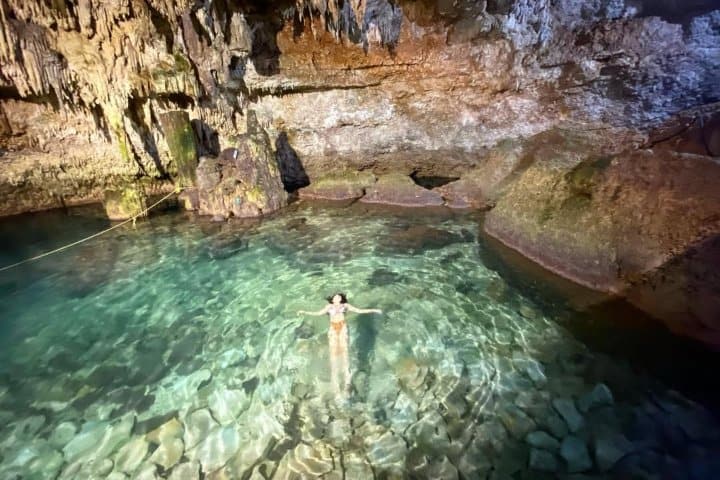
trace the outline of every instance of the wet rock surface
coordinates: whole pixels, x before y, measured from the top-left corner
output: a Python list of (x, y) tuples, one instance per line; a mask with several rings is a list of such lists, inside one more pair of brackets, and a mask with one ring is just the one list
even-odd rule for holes
[(389, 174), (378, 177), (377, 182), (366, 188), (366, 192), (359, 202), (393, 205), (408, 207), (427, 207), (443, 205), (443, 200), (439, 193), (424, 188), (416, 184), (410, 177), (400, 174)]
[(720, 198), (713, 179), (720, 175), (720, 167), (712, 157), (648, 150), (614, 156), (579, 156), (571, 150), (555, 146), (544, 158), (539, 159), (509, 186), (487, 218), (484, 227), (486, 232), (551, 270), (592, 288), (623, 295), (636, 305), (662, 320), (674, 331), (692, 336), (709, 343), (715, 343), (718, 337), (716, 323), (719, 304), (716, 300), (717, 277), (709, 272), (704, 272), (696, 258), (703, 256), (712, 263), (716, 256), (715, 239), (720, 233), (716, 214), (720, 209)]
[(232, 216), (240, 218), (253, 217), (271, 213), (286, 205), (287, 196), (281, 181), (280, 172), (271, 151), (267, 135), (263, 132), (256, 132), (239, 139), (237, 147), (224, 150), (218, 158), (202, 157), (196, 171), (199, 208), (198, 212), (202, 215), (224, 218)]

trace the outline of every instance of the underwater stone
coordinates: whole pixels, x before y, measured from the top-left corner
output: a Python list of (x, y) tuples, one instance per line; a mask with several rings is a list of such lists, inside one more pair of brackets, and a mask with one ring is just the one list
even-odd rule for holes
[(543, 431), (535, 431), (530, 433), (526, 436), (525, 441), (529, 444), (534, 447), (551, 451), (557, 451), (560, 447), (560, 442), (556, 439)]
[(72, 422), (61, 422), (53, 431), (48, 440), (54, 446), (60, 448), (64, 447), (75, 435), (77, 431), (76, 425)]
[(622, 458), (636, 449), (635, 447), (623, 434), (605, 431), (602, 431), (595, 436), (594, 443), (594, 454), (596, 463), (601, 471), (608, 471)]
[(185, 428), (183, 438), (186, 448), (189, 449), (195, 446), (198, 442), (207, 437), (210, 431), (214, 430), (218, 425), (210, 413), (207, 409), (201, 409), (192, 412), (185, 418), (184, 423)]
[(72, 462), (82, 455), (96, 448), (104, 437), (107, 430), (108, 430), (109, 424), (105, 422), (87, 422), (82, 427), (79, 433), (69, 442), (63, 447), (63, 452), (67, 462)]
[(167, 470), (173, 467), (182, 457), (184, 449), (184, 444), (180, 438), (176, 438), (164, 437), (156, 450), (154, 451), (149, 460)]
[(311, 445), (301, 443), (293, 450), (291, 455), (288, 460), (288, 468), (301, 476), (301, 478), (311, 478), (321, 476), (330, 472), (333, 470), (333, 460), (330, 448), (320, 442), (316, 442)]
[(592, 391), (580, 397), (577, 403), (580, 410), (585, 413), (594, 408), (602, 406), (611, 405), (614, 403), (613, 395), (607, 385), (600, 383), (595, 386)]
[(239, 390), (221, 389), (213, 392), (208, 399), (209, 405), (208, 405), (213, 417), (223, 426), (237, 421), (238, 415), (249, 407), (250, 399), (247, 395), (244, 390)]
[(144, 436), (131, 438), (131, 440), (120, 448), (115, 457), (115, 468), (117, 471), (130, 474), (136, 470), (141, 465), (147, 454), (149, 446), (149, 444)]
[(534, 448), (530, 450), (529, 465), (531, 469), (549, 472), (556, 472), (558, 469), (558, 461), (554, 454), (545, 450)]
[(536, 428), (535, 422), (521, 410), (517, 407), (513, 405), (509, 405), (499, 412), (499, 417), (501, 421), (506, 428), (515, 439), (521, 440), (531, 431)]
[(235, 455), (240, 447), (241, 438), (237, 430), (232, 427), (219, 427), (210, 432), (206, 437), (201, 440), (194, 450), (188, 451), (188, 457), (192, 460), (196, 460), (201, 464), (203, 472), (210, 473), (222, 467), (231, 458)]
[(135, 475), (132, 476), (133, 480), (155, 480), (158, 478), (157, 473), (157, 469), (155, 465), (151, 463), (145, 463)]
[(571, 432), (574, 433), (580, 430), (584, 425), (584, 419), (577, 410), (572, 399), (568, 398), (557, 398), (552, 400), (553, 408), (560, 414), (567, 424)]
[(367, 451), (367, 457), (371, 464), (377, 468), (383, 468), (394, 465), (400, 465), (404, 462), (407, 449), (405, 442), (402, 438), (387, 431), (381, 435), (369, 437), (365, 439), (365, 444)]
[(591, 469), (593, 464), (588, 451), (586, 443), (580, 438), (573, 435), (569, 435), (563, 439), (560, 450), (560, 454), (567, 463), (567, 468), (569, 473), (577, 473), (586, 471)]
[(173, 468), (167, 480), (199, 480), (200, 476), (200, 466), (198, 462), (186, 462), (177, 465)]

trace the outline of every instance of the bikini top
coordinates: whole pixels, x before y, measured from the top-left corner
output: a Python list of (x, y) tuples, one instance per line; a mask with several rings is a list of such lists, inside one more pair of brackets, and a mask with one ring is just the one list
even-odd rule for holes
[(347, 310), (347, 306), (344, 304), (336, 305), (331, 303), (327, 310), (327, 312), (331, 317), (340, 314), (344, 314)]

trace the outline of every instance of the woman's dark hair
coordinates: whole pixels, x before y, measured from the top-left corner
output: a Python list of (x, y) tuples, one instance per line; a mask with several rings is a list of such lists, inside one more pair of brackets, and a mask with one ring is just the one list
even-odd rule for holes
[(326, 298), (329, 303), (332, 303), (333, 298), (337, 295), (339, 295), (341, 298), (341, 303), (347, 303), (347, 298), (345, 293), (338, 292)]

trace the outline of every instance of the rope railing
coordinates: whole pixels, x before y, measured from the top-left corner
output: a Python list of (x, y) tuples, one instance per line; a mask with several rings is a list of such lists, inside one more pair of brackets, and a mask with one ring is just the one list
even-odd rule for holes
[(50, 255), (63, 251), (109, 232), (125, 225), (130, 222), (135, 222), (137, 218), (143, 216), (152, 209), (173, 195), (180, 193), (184, 188), (179, 188), (170, 193), (159, 200), (152, 205), (144, 209), (137, 214), (117, 224), (87, 237), (63, 246), (23, 260), (0, 268), (0, 272), (2, 272), (19, 266), (28, 263), (35, 261)]

